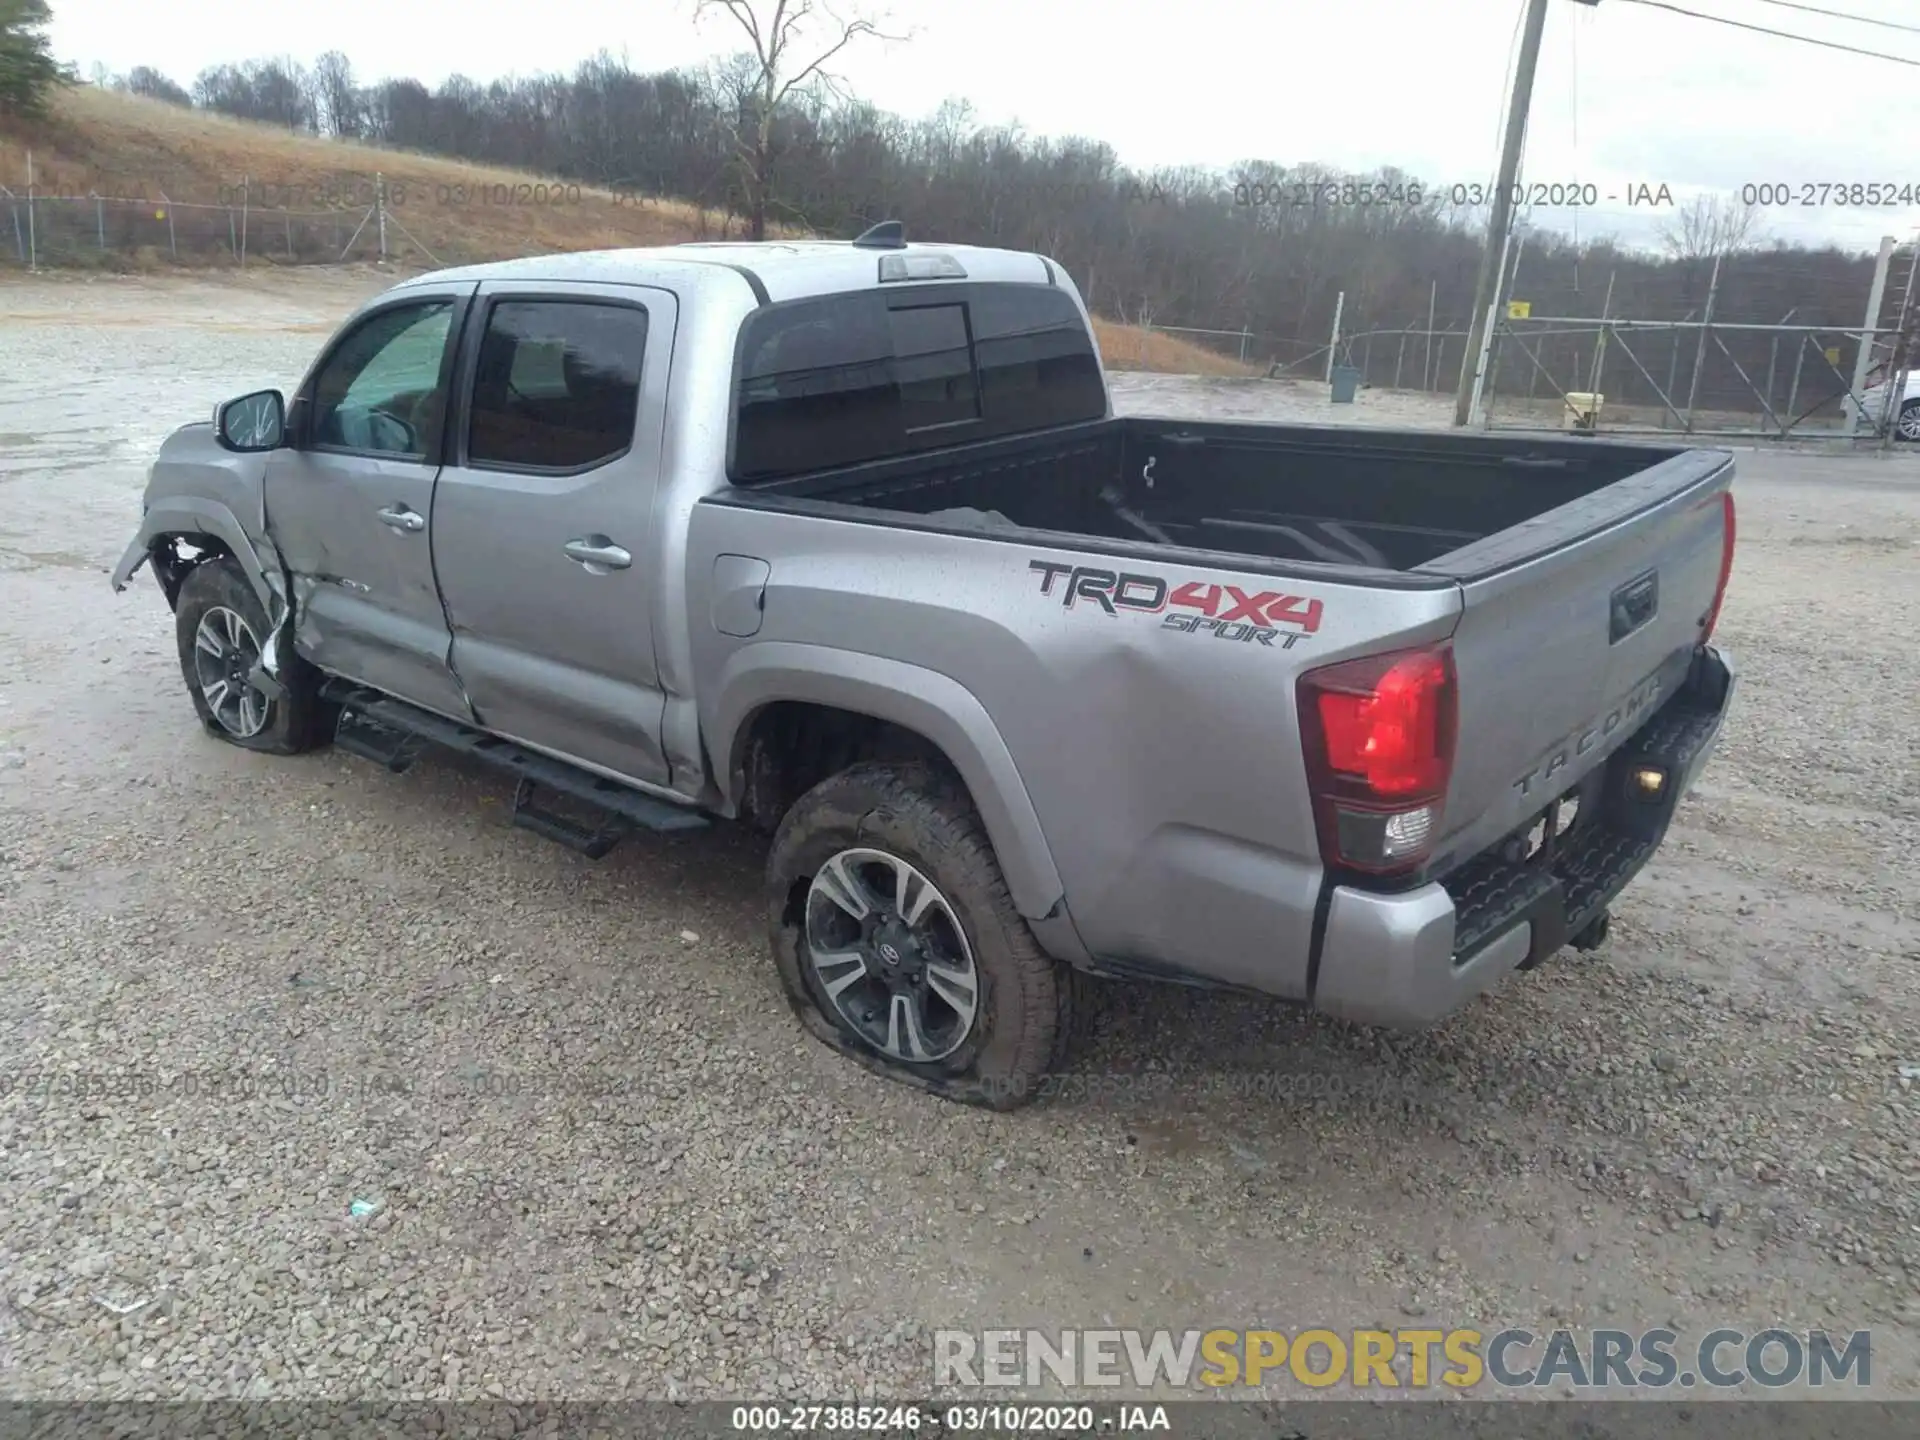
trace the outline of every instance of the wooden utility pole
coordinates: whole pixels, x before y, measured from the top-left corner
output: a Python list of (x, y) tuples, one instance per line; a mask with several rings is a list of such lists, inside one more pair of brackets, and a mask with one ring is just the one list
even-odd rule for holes
[[(1857, 435), (1864, 417), (1858, 403), (1863, 395), (1883, 316), (1884, 300), (1890, 264), (1897, 242), (1894, 236), (1883, 236), (1880, 243), (1876, 266), (1871, 284), (1863, 330), (1859, 338), (1848, 396), (1856, 403), (1849, 410), (1848, 433), (1850, 437)], [(1888, 375), (1889, 385), (1894, 377)], [(1892, 412), (1886, 418), (1893, 419)]]
[[(1468, 425), (1486, 351), (1486, 340), (1505, 259), (1512, 214), (1512, 204), (1548, 4), (1548, 0), (1529, 0), (1508, 109), (1499, 173), (1491, 205), (1488, 233), (1481, 261), (1456, 396), (1455, 426)], [(1583, 4), (1597, 4), (1599, 0), (1575, 0)]]

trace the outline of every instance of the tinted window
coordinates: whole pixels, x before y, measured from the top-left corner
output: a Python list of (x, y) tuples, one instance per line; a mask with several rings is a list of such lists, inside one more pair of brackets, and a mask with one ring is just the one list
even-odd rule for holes
[(424, 458), (440, 422), (444, 398), (439, 386), (442, 358), (451, 322), (452, 302), (440, 301), (384, 309), (361, 324), (329, 355), (313, 384), (312, 444), (412, 459)]
[(515, 300), (495, 303), (490, 309), (476, 367), (467, 454), (469, 465), (520, 470), (579, 469), (612, 459), (627, 450), (633, 441), (647, 328), (646, 312), (636, 307), (588, 302)]
[(1008, 432), (1035, 429), (1102, 416), (1106, 402), (1102, 372), (1082, 318), (1067, 296), (1051, 289), (1033, 295), (1011, 287), (986, 288), (971, 306), (984, 409)]
[(741, 368), (735, 466), (740, 475), (771, 476), (828, 468), (896, 450), (903, 440), (884, 304), (878, 296), (861, 295), (795, 303), (749, 322)]
[(964, 304), (890, 308), (888, 316), (903, 429), (909, 432), (980, 418), (980, 402)]
[(1080, 313), (1065, 293), (1051, 287), (981, 284), (907, 292), (871, 291), (779, 305), (759, 312), (746, 323), (739, 377), (732, 479), (751, 483), (879, 459), (920, 449), (1098, 419), (1106, 410), (1100, 365)]

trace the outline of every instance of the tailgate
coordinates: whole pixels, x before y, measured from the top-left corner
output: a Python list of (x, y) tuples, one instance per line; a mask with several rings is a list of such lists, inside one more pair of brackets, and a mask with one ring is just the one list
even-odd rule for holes
[(1615, 751), (1681, 685), (1715, 599), (1721, 575), (1726, 519), (1722, 497), (1732, 486), (1734, 462), (1726, 451), (1695, 450), (1659, 461), (1630, 477), (1421, 567), (1454, 575), (1462, 582), (1463, 610), (1453, 642), (1459, 689), (1459, 738), (1435, 868), (1463, 859), (1523, 827)]

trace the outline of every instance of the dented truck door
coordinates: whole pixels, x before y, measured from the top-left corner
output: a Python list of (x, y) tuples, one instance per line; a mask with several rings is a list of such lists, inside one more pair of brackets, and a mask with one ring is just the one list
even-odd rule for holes
[(472, 715), (449, 661), (451, 637), (435, 582), (432, 547), (433, 494), (441, 464), (452, 354), (474, 284), (417, 285), (392, 292), (350, 321), (312, 369), (289, 409), (288, 446), (270, 455), (264, 479), (267, 528), (292, 580), (295, 648), (319, 667), (460, 720)]

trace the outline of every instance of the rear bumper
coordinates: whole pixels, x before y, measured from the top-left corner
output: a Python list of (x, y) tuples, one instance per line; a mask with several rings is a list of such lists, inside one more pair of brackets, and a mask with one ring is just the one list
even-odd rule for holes
[[(1331, 893), (1313, 1001), (1315, 1008), (1353, 1021), (1402, 1029), (1420, 1029), (1443, 1018), (1511, 972), (1544, 961), (1599, 916), (1647, 862), (1663, 839), (1675, 809), (1711, 756), (1737, 683), (1733, 665), (1710, 645), (1696, 654), (1685, 685), (1606, 763), (1594, 812), (1561, 837), (1557, 852), (1516, 864), (1488, 852), (1443, 879), (1400, 894), (1381, 894), (1339, 885)], [(1661, 799), (1649, 803), (1627, 793), (1628, 775), (1642, 766), (1657, 766), (1669, 775)]]

